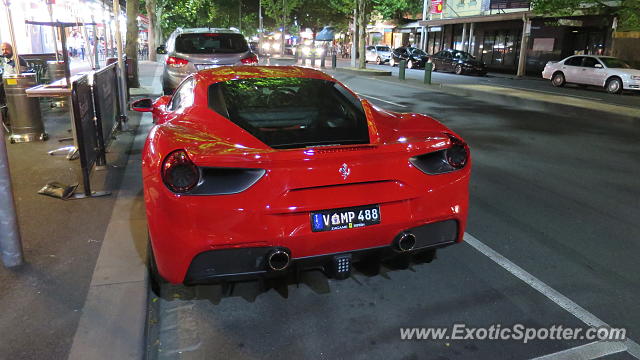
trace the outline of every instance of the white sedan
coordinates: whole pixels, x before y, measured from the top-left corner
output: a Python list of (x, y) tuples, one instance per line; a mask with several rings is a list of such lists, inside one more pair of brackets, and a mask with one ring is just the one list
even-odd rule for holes
[(612, 57), (584, 55), (575, 55), (566, 58), (558, 62), (551, 61), (547, 63), (542, 73), (543, 78), (550, 79), (552, 84), (557, 87), (563, 86), (567, 83), (571, 83), (587, 85), (593, 85), (603, 87), (610, 93), (618, 94), (625, 90), (640, 90), (640, 70), (634, 69), (627, 63), (622, 60)]

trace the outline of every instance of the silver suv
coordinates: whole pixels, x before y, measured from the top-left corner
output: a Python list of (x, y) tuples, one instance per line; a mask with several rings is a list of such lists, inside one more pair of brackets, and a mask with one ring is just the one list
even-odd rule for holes
[(185, 77), (200, 70), (225, 65), (252, 65), (258, 63), (258, 58), (250, 49), (244, 37), (240, 32), (228, 29), (208, 28), (180, 29), (180, 27), (170, 35), (165, 45), (158, 47), (157, 54), (167, 54), (162, 78), (162, 82), (164, 94), (171, 94), (178, 86)]

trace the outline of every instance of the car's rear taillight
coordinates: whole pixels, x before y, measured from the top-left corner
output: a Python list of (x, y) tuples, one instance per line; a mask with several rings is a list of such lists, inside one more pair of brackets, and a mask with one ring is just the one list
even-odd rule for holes
[(166, 63), (168, 66), (175, 67), (182, 67), (188, 64), (188, 60), (182, 58), (171, 56), (169, 56), (166, 61)]
[(466, 143), (455, 137), (451, 136), (451, 147), (446, 150), (446, 160), (449, 165), (456, 169), (461, 169), (466, 165), (469, 155), (468, 147)]
[(241, 62), (246, 65), (254, 65), (258, 64), (258, 59), (257, 55), (253, 54), (251, 54), (251, 55), (245, 58), (241, 59)]
[(197, 166), (193, 163), (184, 150), (178, 150), (169, 154), (165, 159), (162, 166), (162, 178), (165, 185), (172, 191), (176, 193), (186, 193), (193, 189), (200, 182), (200, 171)]
[(456, 137), (450, 136), (450, 147), (445, 149), (421, 155), (415, 156), (410, 159), (411, 164), (426, 174), (434, 175), (446, 173), (458, 170), (463, 168), (467, 165), (469, 158), (469, 150), (468, 145)]

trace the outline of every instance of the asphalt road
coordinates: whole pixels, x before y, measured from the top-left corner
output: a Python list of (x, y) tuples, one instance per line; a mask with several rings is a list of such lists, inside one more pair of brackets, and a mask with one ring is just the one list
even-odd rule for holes
[[(640, 182), (640, 129), (637, 123), (615, 118), (577, 118), (569, 114), (550, 114), (543, 111), (525, 111), (368, 78), (337, 73), (333, 75), (374, 104), (395, 111), (428, 113), (466, 138), (472, 150), (473, 162), (468, 233), (566, 298), (572, 308), (576, 304), (585, 311), (567, 311), (466, 242), (441, 250), (433, 263), (412, 266), (409, 270), (383, 268), (381, 274), (372, 276), (359, 272), (346, 281), (327, 280), (319, 274), (308, 273), (300, 286), (272, 283), (269, 290), (261, 291), (256, 283), (242, 283), (231, 289), (219, 286), (169, 287), (163, 299), (152, 299), (152, 337), (151, 354), (161, 359), (205, 359), (215, 355), (228, 359), (267, 358), (460, 359), (528, 359), (590, 343), (585, 339), (533, 341), (526, 344), (513, 340), (400, 340), (400, 327), (450, 327), (460, 322), (472, 327), (523, 325), (536, 328), (558, 325), (588, 328), (579, 317), (594, 316), (613, 327), (625, 327), (630, 338), (640, 340), (640, 276), (636, 260), (640, 249)], [(625, 351), (605, 356), (609, 359), (634, 359)]]
[[(626, 92), (621, 95), (613, 95), (606, 92), (603, 88), (593, 87), (587, 87), (571, 84), (561, 88), (552, 87), (550, 81), (542, 78), (529, 76), (522, 78), (518, 78), (514, 75), (497, 73), (490, 73), (486, 76), (466, 75), (457, 75), (447, 72), (432, 72), (432, 82), (447, 85), (455, 85), (472, 84), (487, 85), (539, 92), (545, 94), (555, 94), (600, 102), (620, 105), (640, 107), (640, 91), (630, 92)], [(422, 81), (424, 76), (424, 69), (406, 69), (405, 76), (408, 78)], [(391, 71), (394, 77), (398, 76), (399, 69), (397, 66), (392, 68), (388, 65), (378, 65), (369, 63), (366, 68)], [(339, 67), (348, 67), (350, 63), (341, 60), (337, 62)]]

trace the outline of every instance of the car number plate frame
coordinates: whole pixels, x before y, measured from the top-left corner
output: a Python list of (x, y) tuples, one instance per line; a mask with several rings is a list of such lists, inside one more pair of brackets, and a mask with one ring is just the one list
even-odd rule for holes
[(320, 232), (331, 231), (364, 227), (379, 224), (381, 223), (381, 213), (379, 204), (332, 209), (316, 211), (310, 213), (311, 228), (313, 232)]

